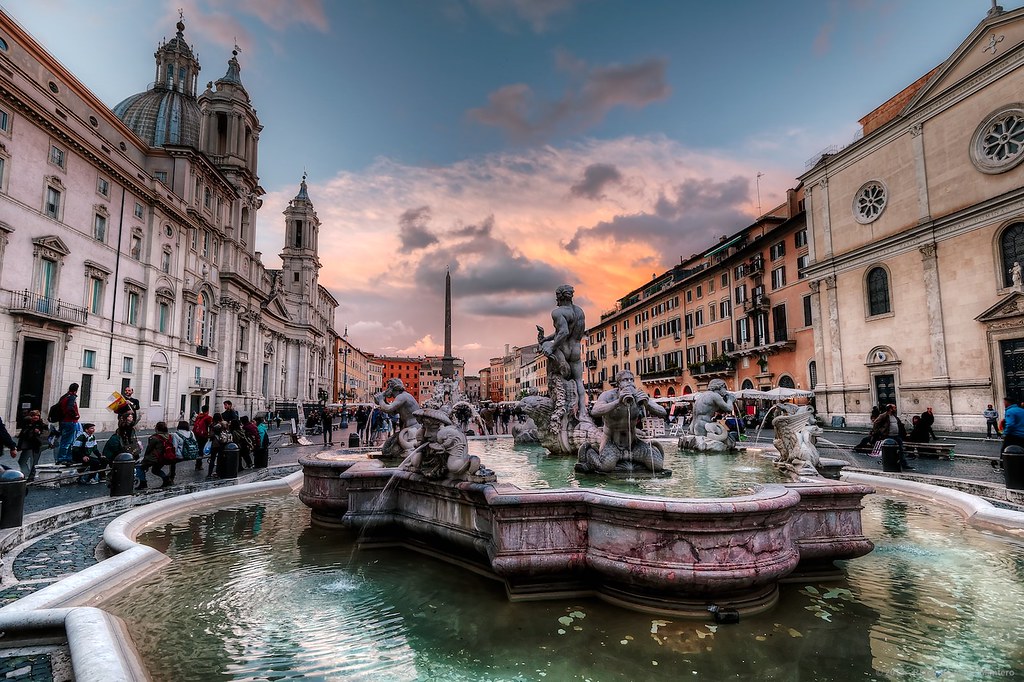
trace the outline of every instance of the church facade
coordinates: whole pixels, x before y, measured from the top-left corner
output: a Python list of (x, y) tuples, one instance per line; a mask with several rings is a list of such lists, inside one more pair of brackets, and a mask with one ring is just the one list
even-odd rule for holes
[(114, 422), (106, 406), (111, 392), (132, 385), (140, 402), (143, 426), (192, 414), (207, 403), (214, 412), (228, 399), (242, 412), (287, 411), (298, 402), (313, 402), (333, 388), (336, 336), (333, 324), (337, 301), (318, 281), (319, 222), (304, 180), (286, 210), (281, 270), (266, 270), (255, 247), (256, 216), (263, 192), (257, 173), (260, 123), (242, 80), (236, 53), (228, 60), (225, 75), (198, 92), (200, 66), (178, 22), (176, 36), (156, 49), (154, 85), (110, 109), (8, 16), (0, 11), (0, 355), (11, 360), (0, 369), (0, 413), (10, 422), (25, 409), (46, 409), (73, 383), (78, 383), (82, 419), (108, 429)]
[(863, 119), (863, 137), (846, 148), (823, 155), (800, 179), (805, 184), (810, 264), (803, 272), (811, 283), (817, 381), (816, 400), (819, 413), (866, 425), (873, 405), (893, 403), (906, 418), (932, 407), (937, 429), (984, 430), (983, 410), (1007, 394), (1024, 398), (1024, 300), (1017, 263), (1024, 263), (1024, 163), (1024, 10), (1005, 11), (994, 5), (987, 15), (947, 60)]

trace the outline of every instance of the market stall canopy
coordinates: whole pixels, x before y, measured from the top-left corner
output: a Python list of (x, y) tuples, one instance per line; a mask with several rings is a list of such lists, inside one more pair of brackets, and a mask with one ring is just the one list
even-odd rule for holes
[(767, 391), (762, 391), (751, 389), (744, 389), (733, 393), (738, 397), (749, 399), (758, 399), (778, 401), (783, 401), (801, 397), (808, 398), (814, 396), (814, 391), (809, 391), (782, 387), (778, 387)]
[(686, 395), (664, 397), (652, 399), (652, 401), (659, 404), (666, 403), (693, 402), (697, 394), (684, 394)]

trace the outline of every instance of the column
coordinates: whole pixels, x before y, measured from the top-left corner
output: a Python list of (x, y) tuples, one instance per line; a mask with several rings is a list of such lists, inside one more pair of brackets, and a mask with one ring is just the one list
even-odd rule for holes
[[(832, 375), (830, 385), (845, 385), (845, 378), (843, 372), (841, 334), (836, 287), (836, 275), (830, 275), (823, 279), (826, 286), (826, 295), (828, 310), (829, 345), (830, 349)], [(845, 403), (840, 406), (840, 411), (845, 417), (846, 407)]]
[(828, 179), (824, 178), (817, 183), (821, 191), (823, 242), (822, 246), (824, 250), (823, 257), (829, 257), (832, 253), (832, 246), (830, 216), (830, 205), (828, 191)]
[(933, 365), (933, 376), (937, 378), (948, 378), (948, 367), (944, 336), (944, 328), (940, 284), (937, 263), (937, 247), (935, 243), (930, 243), (919, 248), (922, 255), (923, 279), (924, 292), (928, 292), (926, 298), (928, 322), (928, 333)]
[(926, 170), (923, 139), (923, 124), (917, 122), (909, 130), (911, 136), (912, 148), (914, 159), (915, 174), (917, 183), (919, 211), (919, 224), (931, 221), (928, 191), (928, 184)]

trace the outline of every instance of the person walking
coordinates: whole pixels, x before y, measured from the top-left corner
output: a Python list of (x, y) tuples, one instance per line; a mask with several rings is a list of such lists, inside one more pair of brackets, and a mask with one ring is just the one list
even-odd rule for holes
[(143, 490), (149, 488), (146, 476), (147, 469), (162, 480), (160, 488), (165, 488), (173, 485), (173, 477), (164, 473), (162, 469), (164, 464), (175, 464), (176, 458), (173, 440), (168, 430), (166, 422), (160, 421), (155, 426), (155, 433), (150, 436), (141, 462), (137, 468), (137, 475), (139, 482), (137, 489)]
[(897, 407), (893, 404), (888, 404), (886, 411), (882, 412), (872, 425), (872, 435), (875, 441), (891, 438), (897, 443), (899, 456), (899, 463), (902, 469), (914, 471), (907, 460), (903, 444), (907, 436), (905, 427), (902, 422), (897, 416)]
[(252, 451), (255, 444), (245, 430), (240, 420), (236, 419), (228, 423), (229, 427), (230, 440), (238, 446), (240, 461), (240, 469), (252, 468), (253, 463), (251, 456)]
[(265, 462), (269, 462), (269, 449), (270, 443), (269, 439), (268, 426), (263, 416), (258, 416), (254, 419), (257, 430), (258, 438), (257, 443), (258, 443), (256, 451), (258, 455), (257, 461)]
[(233, 407), (233, 403), (229, 400), (225, 400), (223, 403), (224, 409), (221, 415), (223, 419), (226, 423), (230, 424), (234, 421), (239, 419), (239, 414)]
[(212, 479), (216, 477), (215, 470), (215, 466), (218, 459), (224, 446), (231, 441), (230, 432), (220, 413), (213, 414), (210, 430), (209, 442), (210, 446), (207, 474), (207, 479)]
[(192, 431), (196, 439), (200, 454), (196, 459), (195, 468), (198, 472), (202, 470), (202, 454), (204, 451), (206, 443), (209, 438), (209, 432), (213, 419), (209, 412), (209, 405), (204, 405), (194, 419)]
[(986, 410), (981, 414), (986, 421), (987, 431), (987, 438), (993, 438), (993, 430), (995, 433), (995, 437), (1000, 437), (1001, 433), (998, 422), (999, 414), (992, 404), (988, 404)]
[[(198, 442), (194, 434), (190, 428), (188, 420), (179, 420), (176, 431), (171, 434), (174, 441), (178, 461), (199, 461), (200, 464), (197, 470), (201, 470), (201, 461), (199, 458), (199, 451)], [(173, 484), (176, 473), (176, 463), (171, 465), (169, 472)]]
[(71, 447), (80, 430), (79, 425), (80, 414), (77, 403), (77, 396), (79, 388), (79, 383), (72, 383), (65, 394), (60, 398), (54, 407), (58, 418), (60, 432), (58, 446), (54, 459), (56, 464), (68, 464), (72, 463), (71, 452)]
[[(8, 431), (1, 417), (0, 420), (0, 455), (2, 455), (2, 448), (8, 448), (12, 458), (17, 459), (18, 457), (18, 447)], [(0, 464), (0, 468), (6, 469), (13, 468)]]
[(363, 444), (369, 442), (369, 434), (367, 433), (368, 419), (368, 413), (365, 406), (360, 405), (355, 414), (355, 418), (357, 426), (357, 431)]
[(43, 446), (47, 439), (49, 428), (47, 424), (43, 421), (39, 410), (31, 410), (28, 414), (19, 433), (17, 441), (17, 448), (19, 452), (18, 464), (27, 481), (33, 481), (35, 477), (35, 469), (38, 464)]
[(1014, 445), (1024, 447), (1024, 410), (1014, 397), (1006, 396), (1004, 400), (1004, 419), (1003, 440), (1000, 452), (1000, 462), (993, 462), (994, 468), (1003, 466), (1003, 453), (1007, 447)]
[(329, 445), (333, 444), (333, 414), (329, 409), (325, 408), (321, 412), (321, 424), (323, 431), (323, 441), (324, 445)]

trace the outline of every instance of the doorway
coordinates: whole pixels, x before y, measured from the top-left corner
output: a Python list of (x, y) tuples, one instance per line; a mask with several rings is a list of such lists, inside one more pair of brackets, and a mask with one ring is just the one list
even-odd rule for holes
[(1024, 339), (1011, 339), (999, 342), (1000, 354), (1002, 362), (1005, 395), (1020, 399), (1024, 394)]
[(894, 376), (893, 374), (879, 374), (874, 376), (876, 403), (880, 408), (884, 408), (887, 404), (896, 404), (896, 394)]
[(18, 403), (18, 413), (19, 417), (25, 409), (38, 409), (45, 414), (46, 410), (43, 407), (47, 362), (52, 342), (30, 338), (25, 338), (23, 351)]

